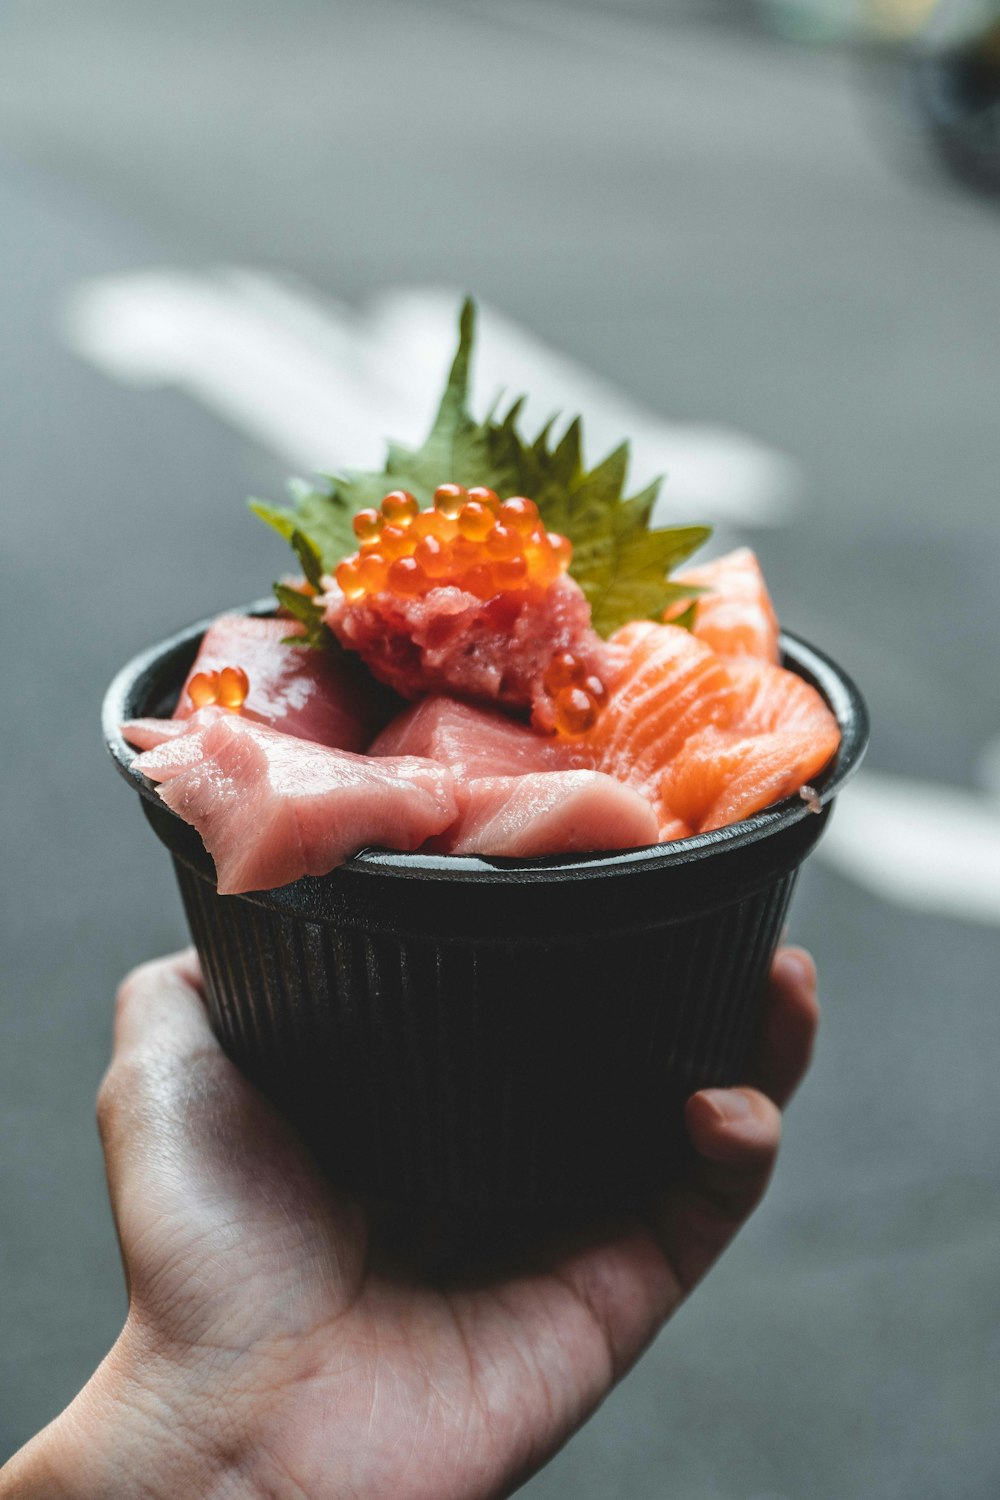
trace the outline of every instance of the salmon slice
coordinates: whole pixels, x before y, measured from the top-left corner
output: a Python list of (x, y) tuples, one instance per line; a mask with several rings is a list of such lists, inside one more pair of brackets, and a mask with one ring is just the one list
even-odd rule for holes
[(796, 674), (782, 667), (744, 657), (727, 659), (726, 667), (737, 688), (737, 703), (732, 724), (747, 733), (766, 733), (781, 729), (801, 729), (811, 731), (831, 744), (830, 755), (836, 747), (840, 736), (836, 720), (816, 689)]
[(731, 734), (714, 726), (693, 737), (662, 777), (658, 788), (665, 813), (680, 818), (701, 833), (743, 819), (797, 791), (823, 768), (836, 746), (808, 729), (788, 728), (750, 735)]
[(718, 723), (729, 723), (738, 694), (726, 667), (709, 647), (678, 626), (641, 621), (624, 626), (611, 640), (619, 666), (607, 703), (596, 724), (580, 744), (593, 756), (597, 768), (655, 796), (660, 776), (692, 734)]
[(446, 765), (461, 781), (483, 776), (510, 777), (529, 773), (573, 768), (581, 755), (566, 743), (541, 735), (497, 711), (476, 707), (446, 696), (435, 695), (422, 700), (391, 721), (369, 746), (368, 754), (375, 756), (419, 755)]
[(241, 666), (249, 678), (249, 691), (243, 708), (248, 715), (280, 731), (335, 748), (362, 752), (386, 718), (380, 693), (356, 671), (356, 664), (335, 649), (325, 650), (285, 643), (285, 638), (301, 634), (304, 628), (296, 621), (278, 617), (248, 617), (223, 614), (208, 628), (182, 690), (173, 716), (178, 719), (188, 718), (195, 712), (186, 688), (195, 673), (218, 671), (227, 666)]
[[(751, 549), (743, 547), (704, 564), (687, 569), (675, 575), (673, 581), (702, 587), (710, 591), (696, 600), (692, 633), (720, 655), (747, 656), (777, 663), (779, 659), (779, 624), (756, 556)], [(670, 620), (682, 612), (686, 606), (681, 603), (670, 607), (663, 619)]]
[[(220, 894), (276, 888), (305, 875), (324, 874), (367, 845), (411, 851), (450, 826), (460, 811), (450, 771), (432, 762), (414, 757), (379, 759), (332, 749), (272, 729), (236, 715), (227, 715), (205, 728), (171, 742), (172, 747), (198, 741), (201, 757), (159, 787), (161, 799), (199, 832), (216, 865)], [(163, 754), (166, 746), (147, 754)]]
[(654, 844), (658, 841), (658, 819), (650, 803), (635, 791), (607, 775), (587, 770), (575, 770), (474, 778), (461, 791), (462, 808), (457, 822), (432, 846), (441, 852), (516, 857), (618, 850)]
[(798, 676), (772, 663), (747, 656), (719, 657), (706, 643), (676, 626), (632, 621), (610, 640), (619, 665), (606, 708), (585, 742), (598, 767), (643, 792), (659, 809), (661, 842), (732, 823), (796, 791), (821, 771), (836, 750), (840, 739), (838, 723), (816, 690)]

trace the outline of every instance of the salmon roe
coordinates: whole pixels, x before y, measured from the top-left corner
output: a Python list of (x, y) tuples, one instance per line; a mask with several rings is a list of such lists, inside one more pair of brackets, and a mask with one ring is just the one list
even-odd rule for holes
[(602, 679), (588, 670), (587, 665), (569, 650), (554, 653), (543, 678), (543, 687), (553, 701), (555, 729), (563, 736), (576, 737), (586, 733), (596, 722), (600, 712), (607, 700), (607, 689)]
[(249, 680), (245, 671), (239, 666), (227, 666), (218, 671), (198, 672), (192, 677), (187, 688), (188, 694), (195, 709), (217, 705), (235, 712), (241, 709), (249, 692)]
[(352, 522), (360, 546), (358, 552), (342, 561), (336, 571), (336, 582), (349, 602), (353, 603), (386, 590), (406, 598), (419, 597), (433, 587), (457, 586), (483, 600), (534, 584), (546, 587), (567, 571), (573, 554), (569, 538), (544, 530), (535, 502), (519, 495), (502, 501), (491, 488), (444, 484), (435, 491), (433, 505), (422, 511), (412, 493), (400, 490), (387, 493), (379, 507), (360, 510)]

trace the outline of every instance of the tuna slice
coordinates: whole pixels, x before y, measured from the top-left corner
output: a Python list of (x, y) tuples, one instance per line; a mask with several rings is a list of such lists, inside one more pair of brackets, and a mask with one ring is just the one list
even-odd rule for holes
[[(675, 575), (673, 582), (697, 585), (710, 591), (697, 600), (692, 633), (721, 655), (743, 655), (777, 663), (779, 624), (756, 556), (749, 548), (740, 548), (705, 564), (687, 569)], [(668, 621), (685, 608), (681, 605), (672, 606), (665, 616)]]
[(189, 733), (193, 729), (203, 728), (229, 711), (221, 707), (210, 706), (200, 709), (183, 719), (142, 718), (126, 721), (119, 726), (120, 731), (127, 742), (142, 751), (151, 750), (167, 741), (174, 740)]
[(324, 874), (367, 845), (410, 851), (450, 826), (459, 812), (450, 771), (415, 756), (380, 760), (322, 747), (232, 714), (173, 743), (200, 742), (201, 758), (172, 777), (158, 791), (164, 802), (199, 831), (216, 864), (219, 893), (232, 894), (281, 886), (304, 875)]
[(485, 776), (511, 777), (533, 772), (572, 768), (579, 757), (570, 745), (543, 736), (503, 714), (469, 705), (439, 694), (422, 700), (390, 722), (369, 747), (370, 756), (419, 755), (444, 764), (462, 781)]
[(657, 843), (658, 820), (650, 804), (639, 794), (606, 775), (590, 771), (560, 771), (472, 779), (462, 791), (462, 809), (457, 823), (432, 845), (436, 850), (455, 854), (521, 857), (628, 849)]
[(250, 716), (284, 733), (332, 747), (359, 752), (365, 748), (382, 723), (381, 696), (357, 669), (357, 665), (337, 652), (284, 644), (284, 637), (301, 634), (303, 627), (297, 622), (281, 618), (222, 615), (209, 627), (180, 695), (174, 718), (190, 717), (194, 709), (186, 688), (194, 673), (215, 671), (229, 665), (242, 667), (249, 679), (249, 692), (244, 707)]
[(555, 652), (573, 651), (588, 670), (607, 680), (609, 659), (606, 645), (592, 628), (587, 600), (574, 580), (565, 575), (549, 586), (505, 591), (485, 601), (454, 586), (434, 587), (421, 597), (409, 598), (387, 591), (350, 603), (337, 587), (327, 596), (326, 621), (345, 647), (358, 652), (375, 676), (407, 699), (443, 693), (523, 710), (530, 708), (537, 728), (551, 730), (554, 710), (543, 686), (544, 673)]

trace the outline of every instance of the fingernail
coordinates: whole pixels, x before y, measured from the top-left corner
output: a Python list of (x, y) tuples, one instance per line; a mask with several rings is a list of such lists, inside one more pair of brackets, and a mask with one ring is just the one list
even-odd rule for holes
[(794, 982), (809, 988), (814, 988), (816, 983), (816, 972), (815, 965), (810, 955), (802, 949), (790, 948), (783, 951), (780, 956), (780, 963), (787, 976)]
[(717, 1115), (719, 1123), (728, 1125), (746, 1119), (751, 1112), (750, 1102), (745, 1094), (735, 1090), (709, 1089), (702, 1091), (701, 1097), (708, 1102)]

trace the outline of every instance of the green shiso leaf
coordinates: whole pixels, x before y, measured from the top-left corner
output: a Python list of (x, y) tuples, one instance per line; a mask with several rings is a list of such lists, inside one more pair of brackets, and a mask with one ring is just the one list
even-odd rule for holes
[(518, 398), (499, 416), (499, 401), (480, 423), (469, 412), (470, 369), (475, 337), (475, 304), (467, 297), (460, 312), (458, 346), (432, 428), (420, 449), (389, 443), (385, 467), (380, 473), (356, 471), (325, 477), (313, 485), (297, 480), (290, 487), (293, 506), (285, 509), (252, 499), (250, 509), (292, 544), (312, 585), (358, 547), (351, 522), (358, 509), (377, 507), (388, 489), (408, 489), (424, 507), (431, 505), (435, 488), (445, 483), (488, 486), (504, 497), (519, 493), (534, 498), (547, 529), (566, 534), (574, 546), (570, 572), (589, 599), (595, 628), (606, 637), (628, 620), (660, 616), (669, 603), (692, 599), (700, 590), (670, 582), (668, 575), (709, 538), (711, 527), (651, 527), (650, 518), (662, 481), (657, 480), (630, 498), (624, 494), (630, 449), (625, 442), (589, 472), (583, 464), (581, 419), (574, 417), (557, 441), (553, 440), (554, 417), (530, 443), (518, 429), (524, 398)]
[(322, 607), (318, 600), (303, 593), (288, 584), (278, 582), (273, 585), (273, 591), (280, 605), (295, 619), (305, 626), (305, 635), (293, 635), (284, 638), (286, 643), (319, 647), (337, 647), (336, 640), (324, 622)]

